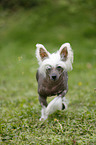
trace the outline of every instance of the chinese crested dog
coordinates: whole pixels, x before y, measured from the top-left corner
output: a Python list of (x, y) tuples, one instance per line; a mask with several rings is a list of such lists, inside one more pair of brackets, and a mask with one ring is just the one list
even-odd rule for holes
[[(36, 56), (38, 60), (39, 66), (39, 67), (36, 74), (36, 78), (38, 83), (38, 87), (39, 101), (42, 107), (41, 116), (40, 120), (44, 119), (45, 121), (50, 113), (51, 114), (57, 110), (62, 110), (67, 108), (67, 103), (65, 97), (66, 94), (68, 90), (68, 76), (67, 71), (72, 70), (73, 56), (73, 52), (71, 48), (69, 43), (64, 43), (57, 52), (52, 54), (49, 53), (42, 44), (37, 44), (36, 47), (37, 47), (36, 52)], [(55, 96), (53, 95), (57, 95), (48, 105), (47, 103), (47, 97), (51, 96)]]

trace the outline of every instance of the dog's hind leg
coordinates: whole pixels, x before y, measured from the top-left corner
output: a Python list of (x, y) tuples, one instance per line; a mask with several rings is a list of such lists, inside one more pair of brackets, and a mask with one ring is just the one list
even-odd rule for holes
[(39, 96), (39, 101), (42, 107), (41, 114), (40, 122), (43, 118), (43, 120), (46, 120), (48, 116), (47, 116), (46, 112), (46, 108), (48, 104), (47, 103), (46, 98), (44, 97)]

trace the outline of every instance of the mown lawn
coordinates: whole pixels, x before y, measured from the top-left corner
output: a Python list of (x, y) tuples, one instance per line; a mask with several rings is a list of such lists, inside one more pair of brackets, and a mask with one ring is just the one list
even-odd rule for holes
[[(80, 7), (80, 5), (69, 5), (60, 5), (35, 7), (31, 10), (19, 10), (15, 12), (1, 11), (0, 14), (0, 113), (1, 123), (0, 136), (0, 144), (12, 144), (29, 145), (33, 144), (39, 145), (52, 144), (54, 145), (61, 144), (72, 145), (70, 144), (79, 145), (95, 145), (96, 143), (96, 45), (95, 47), (96, 39), (96, 28), (95, 9), (84, 5)], [(61, 45), (66, 42), (70, 42), (74, 52), (74, 58), (73, 71), (69, 73), (69, 90), (66, 97), (69, 101), (68, 109), (65, 111), (59, 111), (49, 116), (48, 120), (41, 122), (39, 120), (41, 111), (41, 107), (38, 100), (37, 87), (37, 83), (35, 77), (36, 71), (38, 67), (37, 61), (35, 55), (36, 43), (41, 43), (47, 48), (49, 52), (53, 52), (58, 50)], [(52, 98), (47, 99), (50, 101)]]

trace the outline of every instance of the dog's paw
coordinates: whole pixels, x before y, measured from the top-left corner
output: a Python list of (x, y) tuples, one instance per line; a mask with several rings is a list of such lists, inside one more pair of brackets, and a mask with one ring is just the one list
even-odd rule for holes
[(41, 118), (38, 120), (41, 121), (45, 119)]
[(43, 117), (42, 116), (39, 120), (39, 121), (43, 121), (47, 119), (49, 117), (47, 116)]

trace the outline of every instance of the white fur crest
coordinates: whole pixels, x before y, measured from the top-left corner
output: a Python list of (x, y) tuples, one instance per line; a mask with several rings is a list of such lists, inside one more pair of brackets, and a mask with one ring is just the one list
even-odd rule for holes
[[(73, 52), (71, 48), (69, 43), (64, 43), (56, 53), (54, 53), (50, 54), (45, 48), (42, 44), (38, 44), (36, 45), (37, 49), (36, 52), (36, 56), (38, 60), (40, 66), (39, 67), (39, 72), (45, 76), (46, 76), (46, 67), (48, 67), (48, 65), (53, 66), (51, 67), (55, 67), (59, 65), (60, 66), (64, 69), (68, 71), (72, 70), (73, 56)], [(67, 49), (68, 55), (66, 61), (62, 61), (60, 54), (62, 50), (65, 46)], [(40, 48), (44, 48), (43, 49), (46, 53), (48, 55), (48, 59), (47, 57), (46, 59), (42, 61), (40, 54)]]

